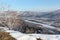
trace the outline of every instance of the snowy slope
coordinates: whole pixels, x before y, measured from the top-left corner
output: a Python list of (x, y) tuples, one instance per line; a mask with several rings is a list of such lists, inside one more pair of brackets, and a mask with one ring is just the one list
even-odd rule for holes
[(18, 40), (36, 40), (36, 38), (41, 38), (43, 40), (60, 40), (60, 35), (53, 35), (41, 34), (24, 34), (18, 31), (10, 30), (6, 28), (4, 28), (5, 30), (5, 32), (9, 32), (11, 36), (17, 39)]
[(12, 30), (8, 30), (5, 32), (9, 32), (11, 36), (17, 39), (18, 40), (36, 40), (36, 38), (41, 38), (43, 40), (60, 40), (60, 35), (53, 35), (41, 34), (24, 34), (17, 31)]
[(36, 38), (40, 38), (44, 40), (60, 40), (60, 35), (50, 35), (38, 34), (24, 34), (17, 31), (10, 31), (11, 33), (9, 34), (18, 40), (36, 40)]
[(18, 40), (36, 40), (36, 38), (28, 35), (26, 34), (21, 33), (17, 31), (12, 30), (8, 30), (5, 32), (9, 32), (11, 36), (17, 39)]

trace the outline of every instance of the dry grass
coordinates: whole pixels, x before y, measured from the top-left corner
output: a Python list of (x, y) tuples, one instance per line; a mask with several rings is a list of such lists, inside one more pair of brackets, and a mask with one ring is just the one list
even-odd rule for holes
[(10, 36), (9, 33), (4, 32), (0, 32), (0, 40), (16, 40), (16, 39)]

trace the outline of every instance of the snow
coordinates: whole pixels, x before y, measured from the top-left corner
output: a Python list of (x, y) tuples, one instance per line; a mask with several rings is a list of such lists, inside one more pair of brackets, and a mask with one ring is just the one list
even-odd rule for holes
[(9, 32), (11, 36), (17, 39), (18, 40), (36, 40), (36, 38), (28, 35), (26, 34), (21, 33), (17, 31), (11, 30), (7, 30), (4, 32)]
[(17, 39), (20, 40), (36, 40), (36, 38), (31, 36), (25, 35)]
[(42, 34), (24, 34), (20, 32), (12, 30), (6, 30), (6, 32), (9, 32), (11, 36), (17, 39), (18, 40), (36, 40), (36, 38), (41, 38), (43, 40), (60, 40), (60, 35), (54, 35)]
[(40, 34), (32, 34), (33, 37), (37, 38), (41, 38), (43, 40), (59, 40), (60, 39), (60, 35), (52, 35)]
[[(25, 34), (18, 31), (10, 30), (9, 29), (4, 27), (3, 29), (5, 29), (5, 32), (9, 32), (11, 36), (18, 40), (36, 40), (36, 38), (41, 38), (43, 40), (60, 40), (60, 35), (54, 35), (42, 34)], [(0, 28), (2, 28), (1, 26)]]

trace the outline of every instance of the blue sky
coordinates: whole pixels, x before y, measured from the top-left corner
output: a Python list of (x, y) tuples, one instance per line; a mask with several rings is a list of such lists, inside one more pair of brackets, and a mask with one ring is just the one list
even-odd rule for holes
[(19, 10), (24, 11), (26, 10), (27, 11), (31, 10), (29, 11), (44, 11), (53, 10), (60, 9), (60, 0), (0, 0), (0, 6), (1, 4), (6, 5), (4, 4), (10, 5), (10, 8), (15, 10)]

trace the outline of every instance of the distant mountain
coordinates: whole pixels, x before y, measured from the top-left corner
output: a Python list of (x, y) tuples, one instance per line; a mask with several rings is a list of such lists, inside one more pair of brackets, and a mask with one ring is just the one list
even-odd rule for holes
[(49, 12), (39, 12), (27, 11), (21, 11), (19, 12), (20, 16), (25, 17), (37, 17), (42, 18), (40, 17), (45, 18), (49, 18), (53, 19), (54, 17), (54, 19), (58, 17), (59, 19), (60, 17), (60, 9), (58, 10), (57, 10)]
[(41, 17), (53, 19), (58, 19), (56, 18), (60, 19), (60, 10), (57, 10), (50, 12), (46, 14), (39, 16)]
[(25, 17), (41, 17), (39, 16), (47, 13), (45, 12), (39, 12), (27, 11), (20, 11), (19, 14), (20, 12), (20, 16)]

